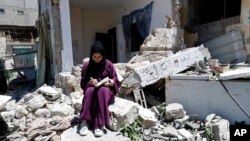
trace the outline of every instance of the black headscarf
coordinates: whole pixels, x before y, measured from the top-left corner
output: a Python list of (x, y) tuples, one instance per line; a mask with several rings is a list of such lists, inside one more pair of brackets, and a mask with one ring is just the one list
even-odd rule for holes
[[(90, 77), (94, 77), (97, 76), (98, 72), (102, 72), (105, 69), (106, 65), (106, 58), (104, 48), (101, 42), (100, 41), (96, 41), (91, 47), (90, 59), (89, 61), (88, 70)], [(97, 63), (92, 59), (92, 55), (95, 53), (100, 53), (102, 56), (102, 60), (98, 63)]]

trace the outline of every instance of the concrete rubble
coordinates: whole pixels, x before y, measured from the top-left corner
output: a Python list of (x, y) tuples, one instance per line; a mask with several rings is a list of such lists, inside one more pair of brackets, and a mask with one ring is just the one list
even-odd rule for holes
[[(182, 105), (178, 103), (174, 103), (163, 106), (159, 105), (150, 109), (146, 109), (138, 104), (128, 100), (116, 97), (114, 103), (111, 104), (109, 108), (112, 116), (111, 125), (109, 129), (105, 129), (105, 136), (96, 139), (92, 133), (87, 136), (81, 136), (77, 133), (78, 125), (73, 123), (79, 115), (80, 105), (73, 104), (73, 100), (80, 99), (83, 97), (82, 93), (76, 91), (69, 94), (62, 93), (59, 88), (48, 86), (41, 86), (44, 88), (55, 89), (51, 92), (44, 95), (37, 90), (27, 94), (20, 99), (20, 101), (16, 102), (12, 100), (7, 103), (4, 109), (1, 113), (1, 115), (8, 124), (10, 128), (15, 128), (17, 125), (20, 129), (7, 137), (9, 139), (14, 141), (21, 140), (25, 141), (28, 140), (34, 140), (41, 141), (45, 140), (68, 141), (74, 139), (75, 141), (86, 140), (116, 140), (129, 141), (130, 139), (122, 136), (122, 135), (119, 131), (125, 126), (129, 126), (134, 122), (138, 121), (141, 125), (141, 139), (154, 141), (159, 140), (167, 141), (170, 140), (187, 140), (194, 141), (199, 139), (200, 141), (205, 138), (205, 128), (210, 127), (214, 132), (216, 140), (220, 141), (229, 140), (229, 125), (228, 121), (214, 114), (208, 116), (205, 121), (197, 120), (190, 120)], [(47, 95), (53, 95), (55, 91), (59, 92), (61, 96), (56, 100), (46, 99)], [(165, 109), (162, 111), (159, 109)]]
[[(60, 73), (57, 77), (57, 85), (53, 86), (48, 86), (44, 85), (32, 92), (28, 93), (22, 97), (19, 101), (11, 100), (5, 104), (5, 106), (1, 113), (4, 120), (8, 123), (9, 127), (14, 129), (17, 125), (20, 129), (7, 137), (11, 140), (36, 140), (40, 141), (45, 140), (51, 140), (66, 141), (74, 138), (74, 140), (96, 140), (93, 134), (91, 134), (85, 137), (80, 136), (77, 132), (78, 125), (74, 121), (79, 117), (79, 113), (81, 109), (81, 103), (84, 96), (82, 90), (77, 89), (78, 86), (74, 80), (80, 79), (80, 69), (71, 69), (77, 72)], [(201, 140), (205, 138), (205, 130), (206, 126), (215, 132), (215, 138), (219, 140), (224, 140), (229, 138), (229, 128), (227, 120), (220, 118), (216, 115), (206, 120), (206, 123), (202, 121), (191, 120), (180, 103), (174, 103), (163, 106), (155, 106), (150, 109), (146, 109), (139, 105), (139, 104), (132, 101), (121, 98), (118, 95), (113, 103), (109, 107), (111, 114), (111, 124), (105, 135), (97, 140), (111, 139), (129, 141), (130, 139), (122, 136), (120, 132), (124, 126), (129, 126), (133, 123), (138, 121), (141, 126), (141, 139), (146, 140), (186, 140), (197, 140), (198, 136)], [(120, 68), (126, 68), (126, 66), (120, 64)], [(73, 83), (67, 83), (69, 82), (75, 82)]]

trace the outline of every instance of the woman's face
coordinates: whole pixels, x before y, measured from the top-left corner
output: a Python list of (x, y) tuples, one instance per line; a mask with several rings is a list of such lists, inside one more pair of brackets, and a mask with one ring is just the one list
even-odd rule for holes
[(92, 55), (92, 59), (93, 59), (95, 63), (99, 63), (102, 59), (103, 58), (101, 54), (99, 53), (95, 53)]

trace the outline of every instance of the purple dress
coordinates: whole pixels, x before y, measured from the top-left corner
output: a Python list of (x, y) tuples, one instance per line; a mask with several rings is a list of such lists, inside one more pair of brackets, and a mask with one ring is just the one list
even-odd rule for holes
[(81, 87), (84, 91), (84, 97), (82, 103), (82, 108), (80, 114), (80, 119), (82, 120), (86, 120), (88, 124), (89, 128), (93, 129), (100, 128), (102, 127), (110, 124), (110, 113), (108, 109), (108, 107), (111, 101), (114, 100), (114, 97), (118, 91), (118, 89), (120, 86), (116, 72), (112, 63), (108, 60), (106, 60), (106, 64), (105, 68), (102, 72), (98, 72), (98, 75), (93, 79), (97, 79), (99, 81), (107, 77), (114, 80), (114, 85), (112, 86), (101, 86), (97, 88), (94, 87), (89, 84), (90, 76), (87, 75), (88, 62), (84, 64), (83, 69), (82, 67)]

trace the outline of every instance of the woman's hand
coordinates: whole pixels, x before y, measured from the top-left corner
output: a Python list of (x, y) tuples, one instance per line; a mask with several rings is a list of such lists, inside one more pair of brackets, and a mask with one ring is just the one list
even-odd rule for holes
[(105, 86), (114, 86), (114, 80), (113, 79), (109, 79), (109, 81), (105, 83)]
[(97, 82), (98, 84), (97, 79), (93, 79), (91, 76), (90, 79), (89, 84), (93, 86), (96, 86)]

